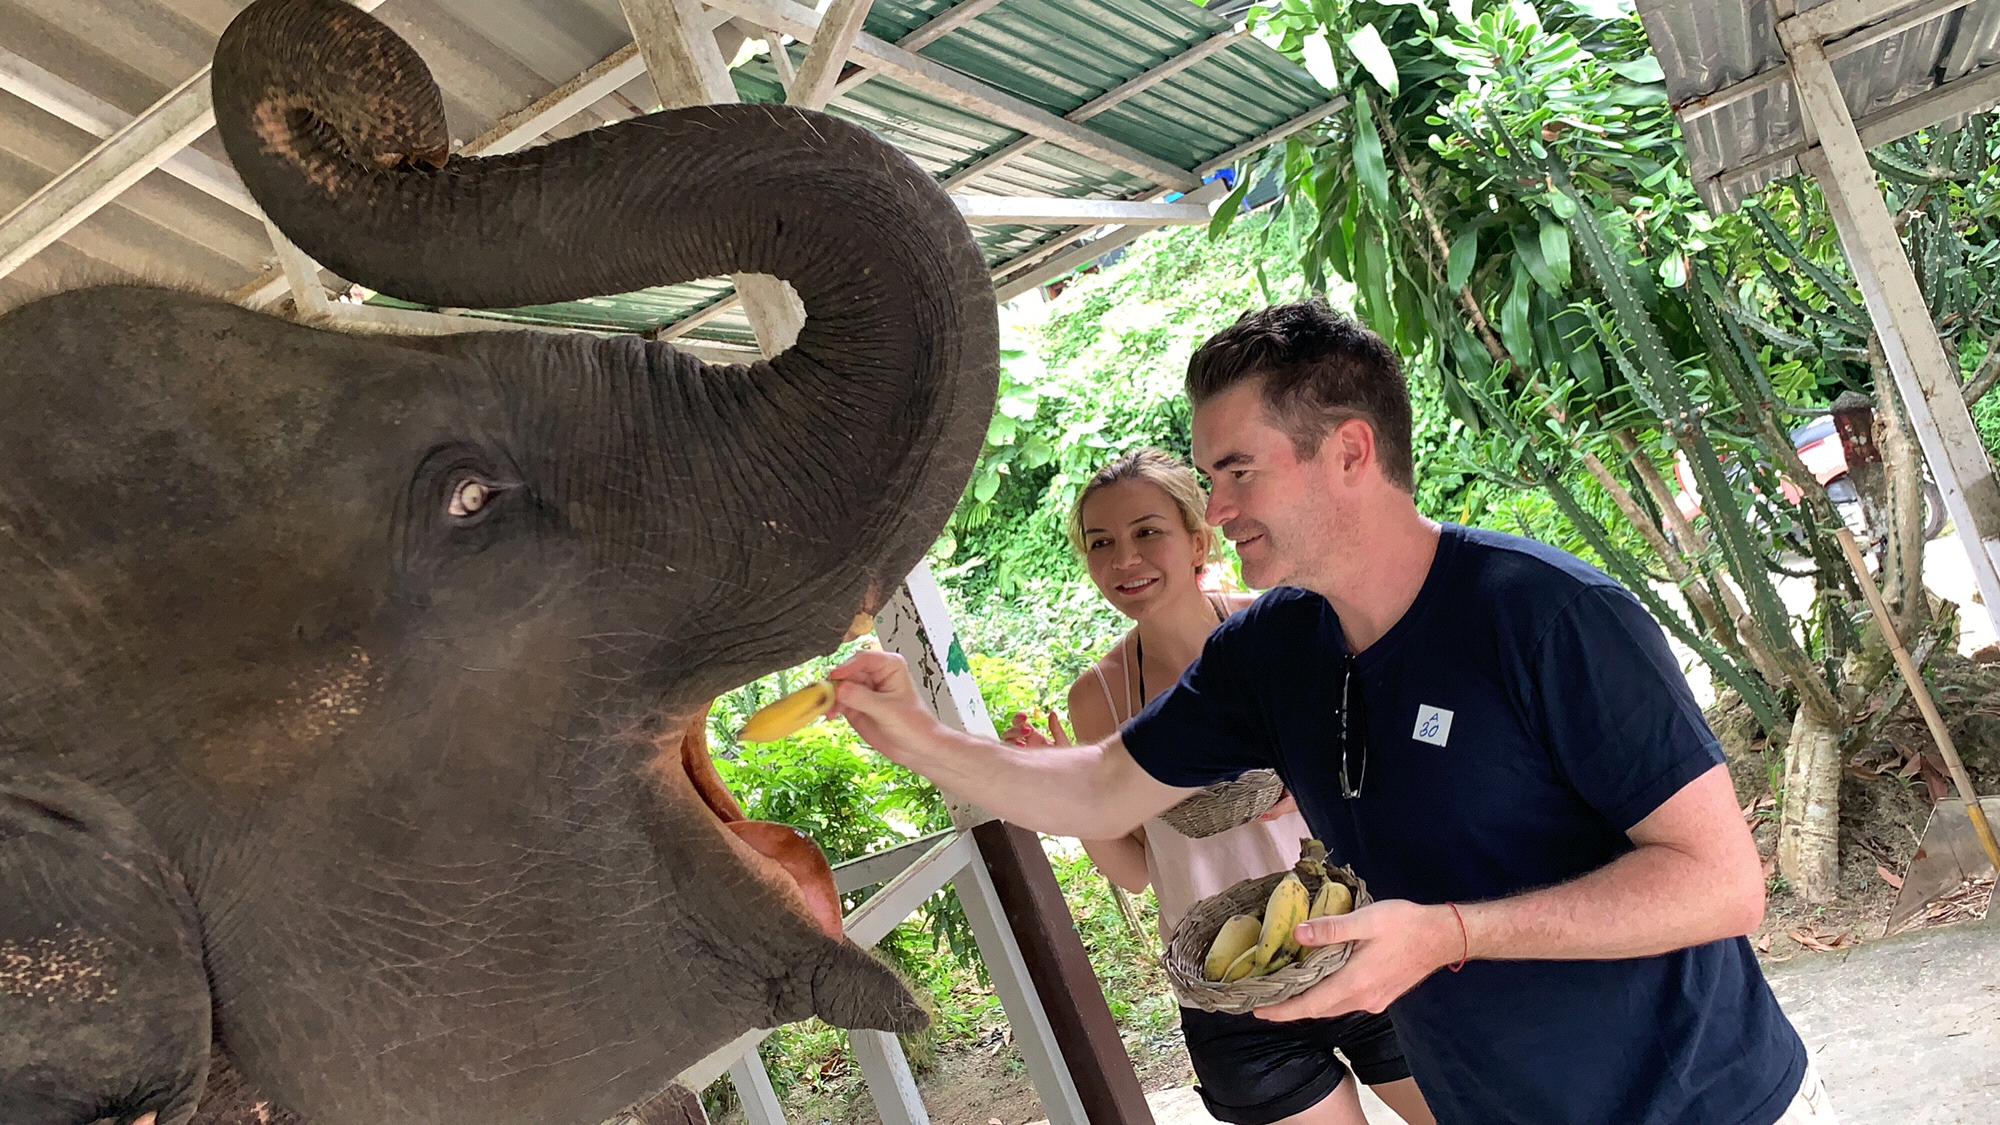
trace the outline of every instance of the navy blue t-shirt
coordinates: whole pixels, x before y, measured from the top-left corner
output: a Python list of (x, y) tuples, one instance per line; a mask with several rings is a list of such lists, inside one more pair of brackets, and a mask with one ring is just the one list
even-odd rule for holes
[[(1526, 539), (1446, 525), (1430, 572), (1409, 612), (1354, 660), (1368, 753), (1359, 798), (1344, 799), (1339, 781), (1338, 707), (1346, 645), (1331, 605), (1303, 589), (1274, 589), (1219, 628), (1183, 679), (1123, 727), (1123, 742), (1148, 773), (1169, 785), (1198, 788), (1257, 766), (1277, 769), (1331, 856), (1354, 867), (1374, 896), (1434, 903), (1490, 900), (1551, 886), (1601, 867), (1634, 847), (1624, 833), (1723, 757), (1657, 624), (1626, 589), (1570, 555)], [(1653, 957), (1611, 961), (1472, 961), (1458, 974), (1437, 972), (1390, 1007), (1413, 1071), (1440, 1121), (1490, 1125), (1769, 1125), (1782, 1115), (1802, 1083), (1805, 1049), (1765, 982), (1748, 942), (1738, 937)]]

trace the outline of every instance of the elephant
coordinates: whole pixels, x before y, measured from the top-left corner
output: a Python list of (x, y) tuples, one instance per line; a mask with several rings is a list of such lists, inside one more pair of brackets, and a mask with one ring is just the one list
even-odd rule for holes
[(825, 114), (778, 106), (709, 106), (653, 114), (503, 157), (452, 155), (439, 90), (412, 46), (340, 0), (256, 0), (219, 37), (212, 76), (217, 127), (229, 158), (274, 225), (328, 269), (384, 293), (438, 307), (513, 308), (743, 272), (789, 279), (808, 313), (795, 345), (755, 365), (709, 365), (643, 337), (504, 329), (443, 336), (349, 331), (165, 287), (101, 286), (45, 295), (0, 315), (0, 965), (0, 1122), (11, 1125), (295, 1119), (315, 1125), (598, 1122), (666, 1091), (677, 1074), (747, 1031), (816, 1016), (838, 1027), (910, 1031), (926, 1012), (892, 968), (844, 937), (825, 858), (790, 828), (747, 822), (708, 764), (702, 717), (719, 693), (837, 648), (857, 616), (877, 612), (949, 519), (982, 445), (999, 379), (997, 309), (982, 254), (948, 196), (915, 162), (861, 128)]

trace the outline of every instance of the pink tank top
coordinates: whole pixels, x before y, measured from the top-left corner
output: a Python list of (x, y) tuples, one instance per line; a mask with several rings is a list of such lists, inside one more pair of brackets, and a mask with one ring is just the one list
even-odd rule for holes
[[(1199, 840), (1181, 835), (1156, 817), (1143, 823), (1147, 869), (1157, 899), (1160, 931), (1163, 943), (1185, 912), (1197, 902), (1236, 883), (1290, 867), (1299, 858), (1301, 841), (1311, 835), (1302, 817), (1294, 810), (1270, 822), (1256, 820)], [(1126, 699), (1117, 700), (1100, 666), (1091, 668), (1103, 691), (1114, 722), (1120, 726), (1131, 717), (1130, 660), (1126, 660)]]

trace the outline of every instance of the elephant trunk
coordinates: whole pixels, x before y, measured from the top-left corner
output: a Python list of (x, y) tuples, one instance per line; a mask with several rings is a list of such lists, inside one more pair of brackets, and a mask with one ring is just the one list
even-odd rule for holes
[[(639, 383), (675, 382), (645, 396), (690, 416), (647, 442), (672, 449), (677, 471), (702, 477), (767, 476), (758, 523), (797, 535), (785, 567), (792, 575), (867, 570), (869, 586), (895, 585), (943, 525), (977, 457), (997, 380), (997, 322), (991, 284), (977, 246), (948, 196), (908, 158), (859, 127), (810, 111), (763, 105), (709, 106), (657, 113), (508, 156), (451, 158), (440, 93), (416, 53), (378, 20), (337, 0), (261, 0), (240, 14), (218, 43), (213, 82), (218, 129), (233, 163), (268, 216), (302, 249), (337, 272), (393, 296), (446, 307), (509, 307), (570, 300), (735, 273), (768, 273), (792, 282), (808, 315), (795, 346), (764, 363), (712, 369), (659, 345), (624, 339), (597, 349)], [(823, 651), (865, 605), (826, 606), (805, 651)], [(521, 341), (525, 366), (547, 369), (550, 342)], [(768, 652), (758, 662), (800, 654)]]

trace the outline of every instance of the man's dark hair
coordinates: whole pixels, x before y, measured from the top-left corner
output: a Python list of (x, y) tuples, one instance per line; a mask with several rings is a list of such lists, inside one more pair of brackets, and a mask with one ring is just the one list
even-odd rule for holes
[(1249, 379), (1261, 379), (1265, 405), (1302, 460), (1315, 457), (1326, 435), (1340, 423), (1359, 417), (1374, 430), (1377, 453), (1388, 481), (1406, 491), (1414, 493), (1411, 409), (1407, 385), (1396, 355), (1378, 336), (1355, 320), (1334, 311), (1322, 297), (1248, 312), (1204, 343), (1190, 359), (1186, 385), (1190, 403), (1196, 407)]

